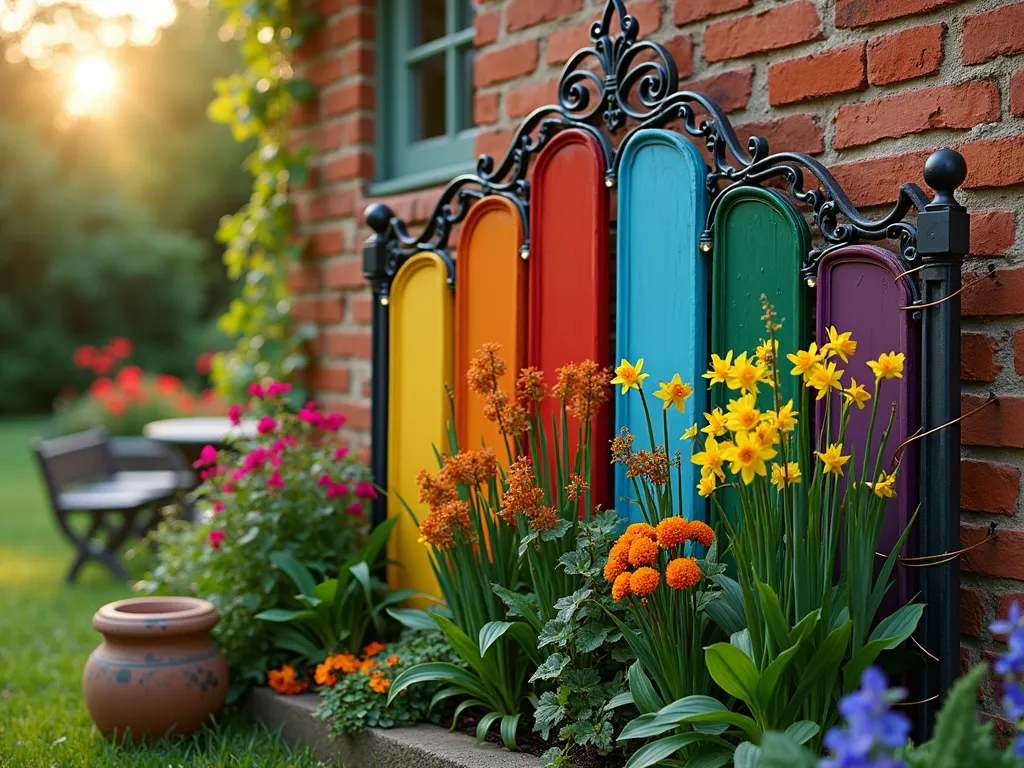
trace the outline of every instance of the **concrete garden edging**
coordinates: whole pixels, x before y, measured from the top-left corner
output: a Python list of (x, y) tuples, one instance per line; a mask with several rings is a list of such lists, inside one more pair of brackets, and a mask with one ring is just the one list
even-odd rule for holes
[(306, 745), (318, 759), (331, 765), (341, 764), (346, 768), (540, 768), (542, 762), (535, 756), (512, 752), (490, 743), (481, 744), (469, 736), (428, 724), (421, 724), (410, 728), (369, 729), (359, 734), (331, 741), (327, 723), (314, 716), (320, 701), (319, 695), (280, 696), (267, 688), (257, 688), (251, 694), (249, 708), (252, 718), (272, 730), (281, 729), (282, 736), (291, 745)]

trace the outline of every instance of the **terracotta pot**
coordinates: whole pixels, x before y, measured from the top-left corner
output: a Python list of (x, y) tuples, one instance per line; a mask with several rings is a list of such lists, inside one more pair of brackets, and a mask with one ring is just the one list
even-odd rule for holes
[(185, 735), (194, 731), (220, 713), (227, 695), (229, 682), (226, 662), (208, 633), (220, 618), (211, 602), (192, 598), (161, 597), (125, 599), (103, 606), (93, 617), (93, 626), (104, 635), (104, 640), (89, 657), (83, 672), (83, 691), (88, 711), (100, 731), (107, 737), (130, 734), (133, 739), (156, 739), (169, 734)]

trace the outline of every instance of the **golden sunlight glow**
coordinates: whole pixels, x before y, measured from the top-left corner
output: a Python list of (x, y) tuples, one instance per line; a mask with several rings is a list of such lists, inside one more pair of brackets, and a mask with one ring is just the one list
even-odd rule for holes
[(81, 59), (74, 67), (72, 71), (70, 92), (68, 97), (67, 106), (69, 113), (76, 115), (94, 114), (108, 108), (117, 86), (117, 75), (112, 65), (104, 58), (94, 56)]

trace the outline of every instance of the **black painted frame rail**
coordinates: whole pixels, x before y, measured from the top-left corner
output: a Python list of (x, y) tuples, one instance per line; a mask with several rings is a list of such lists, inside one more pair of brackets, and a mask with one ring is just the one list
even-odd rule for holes
[[(662, 44), (639, 39), (639, 22), (627, 12), (625, 0), (607, 0), (602, 17), (590, 27), (591, 45), (576, 52), (562, 70), (557, 103), (537, 109), (522, 121), (502, 159), (480, 156), (475, 173), (458, 176), (445, 187), (425, 227), (416, 235), (383, 203), (369, 206), (365, 218), (373, 233), (364, 244), (363, 270), (372, 292), (372, 467), (377, 483), (387, 488), (387, 464), (390, 286), (399, 269), (410, 257), (423, 252), (438, 254), (447, 265), (449, 286), (454, 290), (457, 270), (448, 248), (452, 227), (463, 220), (472, 204), (486, 196), (500, 196), (512, 202), (523, 221), (523, 258), (529, 258), (530, 184), (527, 177), (531, 161), (557, 132), (570, 127), (586, 131), (597, 140), (606, 158), (606, 186), (615, 186), (620, 155), (609, 138), (632, 122), (618, 146), (624, 146), (635, 131), (673, 126), (706, 146), (711, 162), (705, 179), (711, 205), (699, 248), (713, 257), (712, 222), (722, 193), (732, 188), (782, 183), (789, 196), (806, 207), (822, 241), (805, 255), (800, 274), (813, 287), (818, 261), (833, 248), (865, 241), (896, 240), (900, 262), (920, 277), (907, 277), (917, 307), (913, 316), (921, 322), (922, 429), (924, 433), (960, 418), (960, 274), (962, 259), (969, 249), (969, 216), (953, 195), (966, 177), (966, 163), (956, 151), (942, 148), (928, 157), (923, 178), (935, 192), (933, 200), (916, 183), (901, 184), (895, 206), (885, 215), (875, 219), (859, 211), (825, 165), (803, 153), (771, 153), (766, 139), (754, 135), (744, 147), (721, 107), (704, 94), (679, 90), (677, 65)], [(959, 673), (959, 564), (956, 559), (921, 570), (921, 601), (928, 605), (920, 630), (921, 644), (940, 660), (927, 666), (921, 699), (930, 699), (918, 708), (918, 738), (927, 736), (940, 700)], [(918, 554), (931, 556), (959, 548), (959, 427), (958, 423), (922, 438), (920, 470), (921, 507), (917, 525)], [(383, 495), (374, 502), (374, 522), (386, 519), (387, 501)]]

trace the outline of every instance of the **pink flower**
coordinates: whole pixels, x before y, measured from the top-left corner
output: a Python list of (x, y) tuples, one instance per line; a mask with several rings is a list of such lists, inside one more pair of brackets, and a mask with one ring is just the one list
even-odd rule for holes
[(341, 461), (348, 455), (349, 451), (348, 447), (343, 446), (338, 448), (335, 452), (333, 457), (335, 461)]
[(322, 416), (315, 408), (315, 403), (310, 402), (306, 407), (299, 409), (298, 418), (303, 422), (311, 424), (315, 426), (319, 426), (322, 420)]
[(274, 396), (287, 393), (291, 391), (292, 387), (290, 384), (277, 382), (273, 382), (266, 388), (266, 396)]
[(358, 483), (355, 490), (355, 494), (358, 498), (365, 499), (377, 499), (377, 493), (371, 482), (363, 480)]
[(258, 383), (252, 383), (248, 388), (248, 392), (251, 396), (258, 397), (262, 397), (265, 395), (265, 391), (262, 386)]
[(262, 435), (268, 434), (274, 432), (277, 428), (278, 425), (276, 420), (270, 416), (265, 416), (260, 419), (257, 425), (257, 431)]
[(251, 469), (244, 467), (237, 469), (233, 472), (233, 477), (235, 481), (242, 479)]
[(208, 539), (213, 549), (219, 549), (223, 540), (225, 537), (224, 531), (220, 530), (212, 530), (208, 535)]
[(242, 415), (242, 407), (238, 404), (232, 404), (228, 410), (228, 417), (233, 425), (236, 426), (240, 423)]
[(337, 483), (331, 482), (328, 487), (327, 494), (328, 499), (334, 498), (346, 495), (350, 491), (347, 485), (343, 483)]
[(350, 516), (359, 517), (363, 517), (364, 513), (362, 505), (358, 502), (354, 502), (347, 507), (346, 513)]
[(193, 467), (197, 468), (213, 464), (215, 464), (217, 459), (217, 449), (210, 445), (207, 445), (202, 448), (199, 458), (193, 463)]
[(266, 482), (266, 486), (268, 489), (279, 488), (285, 488), (286, 484), (281, 477), (279, 470), (274, 470), (270, 477)]
[(320, 477), (317, 483), (318, 487), (329, 487), (333, 482), (331, 478), (328, 474), (324, 473)]
[(280, 454), (274, 454), (270, 460), (271, 465), (276, 468), (280, 467), (282, 462), (282, 458)]
[(322, 429), (328, 431), (337, 431), (346, 421), (346, 417), (341, 414), (329, 414), (321, 419), (319, 426)]
[[(264, 447), (259, 447), (254, 450), (248, 455), (245, 458), (242, 470), (242, 476), (251, 470), (262, 468), (272, 454)], [(236, 480), (238, 476), (236, 470)]]
[(216, 514), (222, 513), (225, 507), (223, 502), (218, 500), (213, 502), (213, 509)]
[(224, 494), (232, 494), (235, 490), (235, 485), (234, 481), (228, 481), (224, 483), (222, 490)]

